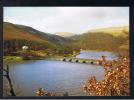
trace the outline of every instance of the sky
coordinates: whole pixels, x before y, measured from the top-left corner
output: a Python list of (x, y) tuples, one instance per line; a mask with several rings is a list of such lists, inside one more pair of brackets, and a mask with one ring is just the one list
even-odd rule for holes
[(32, 27), (40, 31), (55, 34), (53, 33), (60, 32), (68, 32), (72, 33), (79, 34), (83, 33), (92, 29), (102, 28), (109, 27), (124, 26), (129, 25), (129, 7), (4, 7), (4, 22), (11, 22), (11, 23), (24, 25)]

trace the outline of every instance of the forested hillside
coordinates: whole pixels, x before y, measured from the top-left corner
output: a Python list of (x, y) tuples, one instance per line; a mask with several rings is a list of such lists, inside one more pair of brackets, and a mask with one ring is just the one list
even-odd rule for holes
[(30, 49), (33, 50), (45, 50), (45, 52), (54, 54), (55, 53), (62, 54), (66, 53), (67, 54), (72, 53), (72, 52), (71, 48), (69, 44), (72, 42), (71, 39), (67, 39), (56, 35), (54, 35), (47, 33), (41, 32), (30, 27), (26, 26), (13, 24), (5, 22), (4, 25), (4, 32), (3, 36), (4, 42), (4, 54), (6, 55), (11, 53), (9, 52), (13, 52), (20, 51), (24, 45), (29, 46)]
[(72, 36), (71, 38), (76, 41), (78, 42), (74, 43), (76, 46), (76, 44), (79, 45), (80, 48), (85, 49), (95, 50), (110, 51), (125, 51), (127, 50), (128, 52), (129, 44), (129, 32), (128, 27), (117, 27), (113, 28), (107, 28), (95, 30), (89, 31), (81, 35)]

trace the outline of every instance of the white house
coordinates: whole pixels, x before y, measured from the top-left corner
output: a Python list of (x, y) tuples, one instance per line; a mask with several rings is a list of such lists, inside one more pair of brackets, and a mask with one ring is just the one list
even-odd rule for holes
[(30, 48), (27, 46), (22, 46), (22, 50), (28, 50)]

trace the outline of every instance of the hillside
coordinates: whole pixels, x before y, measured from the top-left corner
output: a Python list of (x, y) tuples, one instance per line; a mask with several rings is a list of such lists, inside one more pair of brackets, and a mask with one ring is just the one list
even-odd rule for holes
[(70, 37), (76, 35), (74, 33), (64, 32), (58, 32), (54, 34), (62, 37)]
[(78, 45), (79, 45), (80, 48), (94, 50), (112, 51), (128, 50), (128, 47), (129, 43), (128, 45), (129, 38), (128, 27), (124, 26), (126, 27), (117, 27), (107, 28), (101, 29), (91, 30), (87, 32), (80, 35), (72, 36), (71, 38), (75, 40), (76, 42), (77, 40), (77, 42), (73, 44)]
[(4, 34), (3, 36), (4, 40), (16, 39), (20, 39), (31, 40), (43, 42), (45, 41), (46, 43), (46, 41), (59, 43), (64, 43), (69, 41), (70, 40), (56, 35), (55, 35), (43, 32), (41, 32), (37, 30), (30, 27), (21, 25), (13, 24), (5, 22), (4, 25)]
[(3, 39), (6, 40), (20, 39), (29, 40), (31, 40), (41, 42), (47, 42), (34, 35), (25, 30), (21, 29), (21, 28), (16, 26), (16, 25), (9, 23), (4, 23), (4, 27), (3, 32), (4, 30)]
[[(70, 54), (74, 51), (78, 51), (77, 52), (82, 48), (83, 49), (90, 50), (109, 51), (115, 51), (117, 52), (124, 51), (122, 52), (130, 50), (129, 49), (129, 31), (127, 26), (121, 27), (115, 27), (107, 28), (92, 30), (89, 31), (80, 35), (75, 35), (71, 36), (61, 37), (62, 36), (54, 35), (49, 33), (41, 32), (31, 27), (4, 22), (4, 32), (3, 36), (4, 40), (4, 51), (7, 52), (22, 50), (21, 49), (23, 45), (28, 45), (33, 50), (45, 50), (45, 52), (47, 52), (55, 54), (59, 53), (62, 54)], [(65, 33), (64, 36), (67, 34), (69, 33)], [(59, 34), (64, 33), (60, 32), (62, 33), (57, 33)]]
[(98, 33), (98, 32), (110, 34), (110, 35), (118, 37), (119, 36), (126, 36), (125, 32), (126, 33), (128, 33), (129, 29), (129, 27), (127, 26), (124, 26), (120, 27), (113, 27), (105, 28), (97, 29), (89, 30), (88, 32), (94, 33)]
[(69, 44), (71, 41), (72, 40), (68, 39), (55, 35), (49, 34), (50, 33), (41, 32), (32, 28), (27, 26), (14, 24), (10, 23), (4, 22), (3, 29), (4, 27), (3, 31), (4, 31), (3, 37), (4, 41), (4, 49), (7, 50), (7, 47), (8, 49), (11, 44), (12, 46), (10, 47), (12, 50), (13, 46), (16, 50), (16, 48), (20, 50), (23, 45), (28, 45), (32, 48), (31, 49), (37, 50), (41, 50), (50, 49), (52, 51), (56, 50), (55, 51), (55, 52), (57, 51), (61, 52), (68, 51), (67, 49), (69, 48)]

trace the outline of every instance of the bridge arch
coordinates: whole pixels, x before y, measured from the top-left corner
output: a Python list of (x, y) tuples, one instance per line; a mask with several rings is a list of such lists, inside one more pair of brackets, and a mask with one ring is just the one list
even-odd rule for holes
[(63, 60), (64, 61), (66, 61), (65, 57)]
[(86, 63), (85, 59), (82, 63)]
[(76, 61), (77, 62), (79, 62), (78, 58)]
[(69, 62), (72, 62), (72, 59), (69, 59)]

